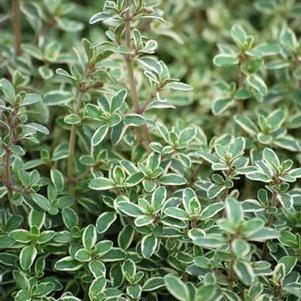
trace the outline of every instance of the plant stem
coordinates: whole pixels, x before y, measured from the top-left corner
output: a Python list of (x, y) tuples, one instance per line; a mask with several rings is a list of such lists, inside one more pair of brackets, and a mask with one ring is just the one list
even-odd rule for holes
[(234, 259), (231, 259), (230, 263), (229, 264), (230, 266), (228, 272), (228, 282), (231, 289), (233, 289), (233, 285), (235, 278), (233, 266), (234, 264)]
[[(276, 207), (277, 207), (277, 196), (276, 192), (273, 191), (272, 194), (271, 202), (271, 206)], [(265, 242), (262, 249), (262, 254), (261, 258), (264, 259), (266, 258), (268, 252), (267, 243)], [(269, 214), (268, 221), (267, 220), (267, 225), (268, 227), (272, 225), (274, 220), (274, 214)]]
[(139, 106), (138, 96), (135, 83), (134, 74), (131, 60), (127, 59), (126, 58), (126, 63), (128, 72), (130, 88), (132, 96), (134, 107), (135, 112), (137, 113), (140, 111)]
[(9, 149), (6, 150), (5, 163), (5, 170), (6, 182), (7, 194), (10, 207), (14, 215), (17, 215), (17, 211), (13, 203), (12, 202), (12, 193), (13, 195), (12, 182), (11, 169), (10, 167), (11, 163), (10, 159), (11, 153)]
[[(126, 63), (126, 67), (128, 75), (131, 95), (132, 95), (132, 99), (135, 113), (141, 113), (139, 105), (139, 98), (136, 85), (133, 66), (132, 61), (132, 56), (131, 54), (129, 55), (124, 55), (124, 58)], [(127, 48), (131, 49), (131, 25), (130, 4), (130, 0), (126, 0), (125, 4), (126, 8), (125, 17), (125, 41)], [(137, 131), (137, 134), (138, 138), (143, 146), (144, 146), (146, 150), (150, 151), (150, 149), (149, 145), (151, 141), (151, 139), (149, 131), (147, 126), (146, 124), (143, 126), (145, 138), (144, 140), (143, 135)]]
[[(133, 67), (132, 63), (132, 59), (131, 55), (125, 55), (124, 57), (125, 59), (127, 71), (129, 79), (130, 90), (131, 92), (134, 109), (136, 113), (139, 113), (140, 109), (139, 108), (139, 98), (136, 86)], [(131, 28), (130, 21), (131, 23), (130, 8), (130, 0), (126, 0), (125, 24), (125, 39), (126, 45), (130, 50), (131, 48)]]
[(13, 111), (12, 116), (9, 121), (8, 126), (8, 133), (9, 139), (7, 147), (6, 145), (5, 164), (5, 182), (4, 182), (7, 189), (7, 192), (9, 204), (12, 211), (14, 215), (18, 215), (18, 211), (17, 209), (14, 205), (12, 201), (13, 189), (13, 184), (11, 172), (11, 148), (15, 143), (14, 130), (16, 126), (16, 114), (18, 113), (18, 109), (16, 106)]
[(192, 174), (190, 179), (190, 183), (191, 185), (194, 184), (194, 183), (197, 179), (201, 170), (202, 170), (204, 162), (201, 163), (200, 162)]
[(20, 16), (20, 4), (19, 0), (12, 0), (12, 16), (13, 26), (14, 36), (15, 42), (14, 40), (15, 55), (17, 56), (21, 55), (22, 51), (21, 50), (21, 35)]
[(156, 94), (160, 92), (162, 88), (164, 88), (165, 85), (161, 85), (157, 87), (156, 90), (151, 93), (149, 97), (144, 103), (140, 109), (140, 113), (143, 114), (145, 111), (147, 107), (151, 101), (156, 95)]
[[(74, 186), (73, 188), (74, 180), (74, 165), (75, 153), (76, 137), (77, 125), (72, 124), (70, 133), (69, 142), (69, 154), (67, 164), (67, 181), (69, 184), (69, 191), (73, 196), (74, 194)], [(74, 112), (77, 116), (80, 112), (80, 111), (82, 104), (83, 98), (85, 91), (89, 88), (86, 86), (86, 82), (90, 74), (94, 69), (94, 65), (89, 63), (84, 71), (83, 79), (82, 80), (79, 85), (77, 95), (76, 102), (76, 106)]]
[[(69, 183), (69, 191), (73, 196), (74, 192), (73, 182), (74, 178), (74, 158), (75, 152), (76, 138), (76, 134), (77, 126), (73, 124), (71, 127), (71, 130), (69, 140), (69, 153), (67, 165), (67, 175)], [(79, 114), (81, 108), (83, 96), (83, 92), (79, 89), (77, 96), (75, 112), (75, 114)]]
[(252, 197), (252, 192), (253, 182), (247, 179), (245, 179), (244, 189), (243, 190), (241, 196), (242, 194), (242, 199), (247, 199), (251, 197)]

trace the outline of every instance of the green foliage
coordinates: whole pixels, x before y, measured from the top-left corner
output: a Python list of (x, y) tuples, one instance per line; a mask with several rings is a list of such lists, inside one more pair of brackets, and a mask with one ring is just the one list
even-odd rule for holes
[(301, 6), (298, 0), (215, 0), (116, 0), (112, 1), (54, 0), (11, 0), (0, 3), (0, 252), (0, 300), (31, 301), (125, 301), (129, 300), (232, 301), (299, 301), (301, 294), (301, 166), (301, 30)]

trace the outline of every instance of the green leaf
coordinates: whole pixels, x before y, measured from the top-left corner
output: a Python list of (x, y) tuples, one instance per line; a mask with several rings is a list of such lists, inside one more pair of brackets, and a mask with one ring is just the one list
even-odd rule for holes
[(70, 208), (64, 208), (62, 211), (62, 217), (65, 224), (67, 228), (71, 230), (74, 227), (78, 225), (79, 220), (78, 216), (74, 210)]
[(164, 286), (164, 278), (162, 277), (153, 277), (146, 280), (143, 285), (143, 291), (154, 291)]
[(246, 132), (251, 135), (256, 135), (258, 131), (258, 129), (256, 125), (252, 122), (252, 120), (245, 116), (241, 115), (237, 115), (234, 117), (234, 121)]
[(26, 106), (34, 104), (34, 103), (42, 101), (42, 99), (40, 95), (35, 93), (29, 93), (24, 96), (26, 97), (24, 97), (21, 105), (24, 106)]
[(242, 230), (244, 235), (246, 236), (250, 236), (252, 235), (264, 227), (264, 220), (260, 218), (253, 218), (243, 223), (243, 227)]
[(236, 262), (235, 260), (233, 267), (235, 272), (238, 277), (245, 285), (250, 286), (254, 282), (255, 276), (251, 266), (248, 262), (237, 260)]
[(122, 106), (127, 96), (127, 91), (124, 89), (123, 89), (119, 91), (113, 96), (111, 104), (111, 112), (115, 112), (119, 110)]
[(243, 47), (246, 44), (247, 40), (248, 37), (246, 32), (245, 31), (242, 27), (238, 25), (234, 25), (233, 27), (232, 25), (231, 31), (230, 33), (232, 38), (239, 47)]
[(104, 264), (99, 260), (93, 260), (89, 262), (89, 268), (91, 272), (95, 278), (102, 276), (105, 276), (106, 270), (106, 268)]
[(188, 127), (180, 132), (178, 140), (179, 140), (179, 145), (185, 145), (189, 143), (193, 140), (195, 139), (197, 132), (195, 128), (193, 127)]
[(209, 199), (213, 199), (223, 192), (223, 191), (227, 189), (228, 188), (224, 185), (221, 185), (211, 184), (207, 191), (207, 195)]
[(225, 245), (225, 241), (224, 241), (218, 237), (213, 236), (199, 237), (194, 237), (190, 235), (195, 244), (201, 247), (209, 249), (214, 249), (219, 248)]
[(113, 262), (120, 261), (125, 259), (127, 254), (122, 249), (118, 248), (111, 248), (111, 250), (104, 255), (103, 255), (101, 259), (105, 262)]
[(137, 172), (132, 174), (126, 179), (126, 181), (129, 186), (129, 187), (138, 185), (144, 178), (144, 174), (141, 172)]
[(165, 200), (167, 195), (167, 191), (165, 187), (159, 187), (152, 193), (151, 203), (154, 208), (156, 212), (162, 209), (164, 205)]
[(266, 148), (263, 151), (263, 159), (267, 161), (271, 167), (276, 167), (280, 166), (280, 161), (278, 157), (275, 152), (272, 149)]
[(296, 169), (292, 169), (289, 171), (289, 175), (295, 178), (301, 178), (301, 168), (294, 168)]
[(242, 222), (244, 214), (243, 215), (243, 210), (239, 202), (235, 199), (231, 197), (228, 197), (225, 202), (225, 209), (226, 211), (227, 219), (230, 223), (234, 225), (238, 225)]
[(202, 211), (200, 215), (200, 219), (205, 220), (212, 218), (214, 216), (224, 208), (224, 204), (222, 202), (218, 202), (209, 205), (203, 210)]
[(53, 185), (55, 186), (58, 191), (63, 191), (64, 187), (64, 177), (60, 171), (56, 169), (51, 169), (51, 173), (50, 174)]
[(279, 236), (279, 240), (283, 245), (293, 247), (293, 248), (297, 246), (297, 239), (295, 235), (289, 231), (282, 231)]
[(287, 113), (285, 109), (284, 108), (280, 108), (274, 111), (270, 114), (268, 116), (267, 120), (271, 127), (273, 127), (273, 129), (277, 129), (281, 127), (281, 126), (285, 121), (286, 117), (286, 113)]
[(106, 285), (106, 280), (104, 276), (100, 276), (93, 280), (93, 281), (89, 288), (89, 296), (91, 300), (98, 297), (103, 290), (105, 289)]
[(83, 246), (88, 250), (89, 250), (94, 246), (95, 246), (97, 239), (97, 234), (96, 229), (94, 225), (90, 224), (85, 229), (83, 233), (82, 240)]
[(51, 79), (53, 77), (54, 73), (52, 69), (46, 66), (41, 66), (38, 68), (38, 72), (42, 78), (42, 79), (47, 80)]
[(143, 116), (138, 114), (129, 114), (125, 116), (123, 122), (124, 120), (124, 124), (128, 126), (140, 126), (144, 124), (146, 122)]
[(104, 240), (99, 242), (98, 242), (95, 247), (97, 255), (100, 256), (102, 256), (109, 252), (112, 248), (113, 246), (113, 242), (109, 240)]
[(171, 173), (170, 173), (161, 177), (160, 181), (161, 185), (168, 185), (166, 186), (173, 185), (182, 185), (186, 184), (186, 179), (182, 176), (177, 174)]
[(24, 229), (18, 229), (11, 232), (10, 231), (10, 235), (15, 241), (26, 244), (27, 242), (28, 244), (31, 240), (30, 232)]
[(80, 301), (82, 300), (78, 298), (73, 296), (66, 296), (62, 297), (58, 300), (61, 301)]
[(193, 90), (193, 87), (187, 84), (180, 82), (170, 82), (172, 83), (168, 83), (165, 87), (167, 89), (178, 91), (185, 91), (185, 92)]
[(149, 169), (151, 171), (156, 171), (156, 170), (160, 165), (161, 158), (160, 154), (156, 153), (157, 152), (153, 152), (148, 156), (146, 165), (147, 169)]
[(58, 90), (59, 91), (52, 90), (44, 95), (44, 102), (49, 106), (54, 106), (65, 105), (72, 101), (73, 97), (73, 96), (70, 92), (66, 91), (62, 91)]
[(164, 280), (166, 287), (170, 294), (178, 300), (182, 301), (186, 301), (190, 300), (189, 296), (189, 292), (188, 288), (184, 282), (179, 278), (178, 277), (171, 274), (169, 274), (164, 277)]
[(117, 217), (115, 213), (113, 212), (103, 212), (98, 218), (96, 222), (96, 229), (99, 234), (105, 233), (114, 222), (115, 221)]
[(122, 201), (116, 200), (116, 206), (117, 210), (118, 210), (127, 215), (134, 217), (138, 217), (142, 215), (143, 215), (143, 213), (138, 205), (135, 204), (128, 201)]
[(136, 275), (137, 269), (136, 265), (134, 261), (130, 259), (126, 259), (122, 265), (122, 271), (126, 278), (126, 279), (130, 279), (134, 276)]
[(30, 195), (31, 198), (34, 202), (37, 205), (42, 209), (46, 211), (48, 211), (51, 207), (51, 205), (48, 199), (42, 195), (37, 193), (34, 193)]
[(38, 238), (37, 241), (38, 244), (44, 244), (50, 241), (55, 236), (55, 232), (51, 230), (47, 231), (43, 231)]
[(101, 12), (99, 13), (98, 13), (92, 16), (89, 21), (90, 24), (94, 24), (98, 22), (101, 22), (105, 20), (111, 16), (108, 16), (105, 12)]
[(31, 246), (25, 246), (21, 251), (19, 256), (20, 262), (20, 264), (23, 270), (28, 270), (32, 265), (37, 255), (37, 250), (34, 246), (30, 245)]
[(56, 269), (60, 271), (75, 271), (81, 268), (82, 265), (83, 264), (73, 259), (72, 257), (68, 256), (58, 260), (55, 264), (55, 269)]
[(10, 102), (13, 102), (15, 99), (15, 90), (12, 84), (7, 79), (3, 78), (0, 81), (0, 88), (3, 92), (5, 96), (6, 97), (7, 97)]
[(82, 248), (80, 249), (76, 252), (74, 258), (75, 256), (75, 259), (81, 262), (89, 262), (91, 260), (91, 256), (89, 251), (87, 250), (88, 249)]
[(262, 78), (255, 74), (250, 74), (252, 75), (247, 76), (246, 81), (249, 86), (253, 89), (262, 97), (266, 96), (268, 94), (268, 90), (266, 85)]
[(150, 216), (146, 216), (142, 215), (144, 216), (140, 216), (136, 218), (134, 222), (137, 227), (141, 227), (151, 224), (154, 220), (154, 218)]
[(223, 54), (219, 54), (214, 57), (213, 62), (217, 67), (227, 67), (236, 65), (239, 63), (239, 59), (238, 59), (237, 55), (226, 53), (221, 53)]
[(55, 284), (50, 282), (44, 282), (46, 283), (41, 283), (37, 285), (36, 291), (39, 296), (46, 296), (50, 294), (51, 292), (55, 290)]
[(285, 273), (286, 275), (290, 274), (296, 265), (297, 263), (297, 257), (295, 256), (282, 256), (278, 262), (279, 264), (283, 264), (285, 268)]
[(11, 267), (15, 266), (18, 259), (17, 255), (8, 253), (0, 253), (0, 263), (6, 266), (13, 266)]
[(270, 177), (262, 173), (258, 172), (249, 172), (251, 173), (247, 173), (246, 176), (249, 179), (255, 181), (259, 181), (268, 183), (272, 181)]
[(37, 132), (43, 133), (43, 134), (47, 135), (49, 134), (49, 130), (44, 126), (40, 124), (34, 123), (28, 123), (23, 127), (28, 128), (35, 130)]
[(133, 36), (136, 50), (137, 49), (141, 49), (143, 46), (143, 39), (141, 34), (139, 30), (135, 28), (133, 30)]
[(141, 242), (141, 249), (142, 255), (146, 258), (148, 258), (152, 256), (156, 249), (158, 243), (158, 239), (152, 234), (150, 234), (148, 235), (143, 237), (142, 241)]
[(39, 230), (44, 226), (45, 222), (46, 215), (45, 212), (43, 212), (33, 209), (31, 209), (31, 210), (28, 217), (28, 224), (31, 230), (33, 230), (33, 228), (35, 228)]
[(73, 76), (65, 70), (61, 68), (57, 68), (55, 72), (56, 72), (56, 74), (60, 75), (73, 80), (76, 80), (76, 77)]
[(114, 183), (109, 179), (101, 177), (97, 177), (99, 178), (92, 179), (89, 183), (88, 187), (94, 190), (106, 190), (110, 189), (114, 187)]
[(16, 300), (14, 301), (30, 301), (31, 298), (30, 293), (29, 291), (25, 290), (22, 290), (18, 291), (14, 299)]
[(243, 154), (244, 152), (245, 147), (246, 143), (245, 139), (241, 137), (237, 137), (232, 140), (232, 141), (228, 146), (228, 150), (229, 154), (231, 154), (233, 158), (237, 157)]
[(95, 147), (96, 146), (103, 141), (103, 140), (108, 132), (109, 129), (107, 125), (102, 125), (95, 131), (91, 139), (91, 145)]
[(212, 111), (214, 115), (218, 115), (225, 111), (227, 109), (232, 105), (234, 104), (233, 100), (230, 98), (225, 98), (223, 99), (218, 99), (214, 101), (212, 107)]
[(26, 273), (23, 272), (19, 270), (15, 270), (14, 272), (13, 270), (13, 277), (16, 283), (16, 285), (18, 289), (22, 289), (28, 291), (30, 288), (30, 283), (28, 278), (26, 274)]
[(145, 44), (142, 50), (141, 51), (141, 52), (149, 54), (152, 54), (156, 52), (154, 51), (158, 48), (158, 44), (157, 41), (153, 40), (147, 40), (145, 43)]
[(237, 257), (242, 257), (242, 258), (247, 256), (250, 252), (251, 248), (250, 246), (245, 240), (241, 239), (236, 239), (232, 241), (231, 246), (233, 251)]
[(6, 234), (2, 235), (0, 235), (0, 249), (5, 249), (11, 247), (13, 244), (14, 246), (15, 241), (12, 237)]
[(250, 236), (249, 235), (248, 240), (261, 242), (265, 242), (265, 241), (274, 239), (278, 238), (279, 234), (277, 230), (270, 228), (268, 228), (264, 227), (256, 232)]
[(67, 124), (71, 125), (80, 124), (81, 120), (80, 116), (76, 114), (70, 114), (64, 117), (64, 122)]
[(153, 72), (157, 74), (160, 74), (162, 70), (162, 67), (158, 60), (154, 57), (149, 56), (145, 57), (147, 56), (144, 57), (138, 60), (138, 61), (142, 66), (145, 71), (148, 71)]
[(176, 219), (183, 220), (189, 220), (189, 217), (187, 213), (182, 209), (174, 207), (168, 207), (164, 212), (166, 215), (172, 217)]
[(130, 225), (126, 225), (119, 233), (118, 238), (118, 244), (122, 249), (127, 250), (131, 244), (133, 240), (135, 232), (134, 227)]
[(27, 53), (31, 56), (37, 59), (38, 60), (43, 60), (43, 50), (38, 47), (32, 44), (24, 44), (23, 46), (22, 44), (22, 49), (23, 49), (25, 53)]
[(290, 50), (295, 50), (298, 46), (298, 42), (295, 34), (292, 30), (291, 28), (284, 26), (280, 34), (280, 41), (281, 45)]
[(273, 274), (273, 279), (274, 283), (282, 283), (284, 279), (285, 275), (285, 267), (283, 263), (278, 263), (274, 269)]
[(279, 54), (281, 50), (277, 43), (264, 43), (259, 45), (258, 45), (252, 49), (247, 52), (248, 55), (260, 57), (271, 56)]
[(210, 162), (211, 164), (218, 163), (219, 163), (219, 159), (217, 155), (215, 154), (210, 153), (206, 151), (200, 151), (199, 153), (200, 157), (204, 159), (206, 161)]
[(15, 229), (16, 229), (21, 226), (23, 221), (23, 217), (19, 215), (17, 216), (12, 216), (8, 218), (7, 219), (6, 225), (5, 226), (5, 230), (7, 231), (11, 231)]
[(198, 288), (196, 292), (196, 297), (195, 297), (197, 301), (212, 301), (217, 300), (216, 297), (217, 290), (215, 285), (211, 284), (209, 285), (203, 285), (199, 287)]
[(128, 286), (126, 290), (127, 294), (133, 299), (139, 299), (141, 294), (142, 289), (141, 286), (137, 285), (133, 285), (135, 286)]
[(285, 286), (283, 289), (285, 291), (289, 294), (298, 297), (301, 295), (301, 287), (300, 283), (298, 283), (294, 282), (296, 283), (291, 283)]
[(84, 27), (83, 23), (76, 21), (65, 18), (58, 18), (56, 19), (57, 25), (62, 31), (70, 32), (74, 32), (81, 31)]

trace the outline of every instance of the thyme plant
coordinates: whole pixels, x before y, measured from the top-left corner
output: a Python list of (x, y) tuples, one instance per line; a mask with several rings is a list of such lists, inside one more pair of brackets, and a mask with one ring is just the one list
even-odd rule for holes
[(301, 301), (301, 138), (301, 72), (300, 3), (296, 0), (211, 1), (203, 0), (114, 0), (96, 1), (68, 0), (12, 0), (1, 3), (0, 72), (0, 300), (31, 301), (131, 301), (135, 300), (226, 301)]

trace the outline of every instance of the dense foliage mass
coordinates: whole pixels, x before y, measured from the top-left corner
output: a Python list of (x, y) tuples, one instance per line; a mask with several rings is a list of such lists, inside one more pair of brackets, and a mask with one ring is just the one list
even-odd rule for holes
[(82, 1), (78, 0), (12, 0), (0, 2), (0, 78), (0, 300), (31, 301), (120, 301), (133, 300), (228, 301), (301, 301), (301, 167), (301, 2), (296, 0), (163, 0)]

